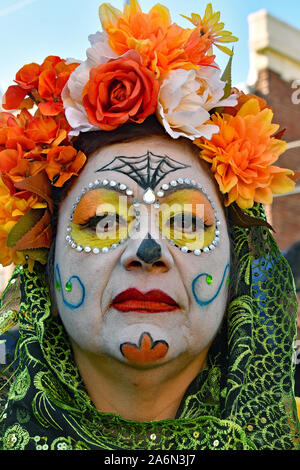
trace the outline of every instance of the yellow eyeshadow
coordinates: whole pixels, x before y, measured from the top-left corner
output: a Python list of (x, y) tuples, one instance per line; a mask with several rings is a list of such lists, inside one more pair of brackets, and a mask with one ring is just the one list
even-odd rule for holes
[(99, 248), (108, 247), (119, 242), (123, 239), (128, 237), (134, 217), (131, 215), (130, 206), (128, 203), (128, 198), (114, 191), (103, 188), (88, 191), (82, 198), (75, 209), (71, 225), (72, 231), (72, 238), (77, 245), (86, 246), (93, 248)]
[(162, 233), (167, 239), (172, 240), (178, 247), (186, 247), (190, 250), (198, 250), (210, 245), (215, 238), (216, 222), (213, 209), (207, 198), (200, 191), (187, 189), (185, 190), (177, 191), (169, 195), (161, 206), (159, 217), (159, 226)]

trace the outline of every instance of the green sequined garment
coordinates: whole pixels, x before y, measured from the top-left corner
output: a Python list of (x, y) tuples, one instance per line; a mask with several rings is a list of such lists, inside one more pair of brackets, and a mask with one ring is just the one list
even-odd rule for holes
[[(259, 226), (248, 229), (231, 226), (232, 248), (230, 301), (222, 327), (209, 352), (208, 364), (187, 390), (174, 420), (141, 423), (125, 420), (116, 415), (102, 413), (96, 410), (85, 389), (74, 361), (67, 335), (59, 319), (51, 315), (48, 287), (41, 266), (31, 275), (26, 268), (17, 267), (2, 300), (0, 323), (0, 329), (5, 330), (8, 324), (19, 322), (20, 337), (16, 354), (18, 365), (7, 383), (8, 395), (0, 416), (0, 449), (64, 450), (70, 449), (113, 450), (117, 449), (132, 450), (224, 450), (231, 449), (252, 450), (261, 449), (281, 450), (298, 449), (300, 432), (294, 395), (293, 344), (296, 332), (296, 301), (292, 274), (268, 229)], [(258, 205), (248, 213), (265, 218), (262, 206)], [(21, 298), (17, 309), (16, 292), (20, 284)]]

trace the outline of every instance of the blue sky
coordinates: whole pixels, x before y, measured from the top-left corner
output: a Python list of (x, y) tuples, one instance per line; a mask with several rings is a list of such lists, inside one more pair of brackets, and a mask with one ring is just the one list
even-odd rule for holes
[[(79, 59), (85, 59), (85, 51), (89, 45), (88, 40), (88, 35), (101, 29), (97, 11), (102, 0), (0, 0), (0, 88), (3, 92), (13, 80), (17, 71), (22, 65), (32, 62), (42, 62), (47, 55), (58, 55), (63, 58), (73, 57)], [(230, 31), (241, 39), (235, 45), (235, 57), (233, 67), (233, 84), (246, 81), (249, 67), (248, 38), (248, 23), (247, 18), (249, 14), (263, 8), (268, 10), (272, 14), (293, 25), (300, 28), (300, 0), (210, 0), (215, 10), (220, 10), (222, 14), (222, 20)], [(180, 12), (188, 16), (191, 12), (203, 14), (207, 2), (196, 0), (161, 0), (171, 11), (173, 20), (179, 24), (187, 27), (191, 24), (179, 16)], [(139, 0), (144, 11), (148, 11), (158, 1), (148, 0)], [(218, 64), (223, 68), (227, 59), (224, 53), (217, 57)], [(118, 8), (122, 8), (123, 0), (114, 0), (113, 5)]]

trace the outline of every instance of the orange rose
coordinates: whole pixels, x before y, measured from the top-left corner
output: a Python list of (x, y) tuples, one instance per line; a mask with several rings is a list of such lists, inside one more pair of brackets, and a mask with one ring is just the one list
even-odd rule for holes
[(158, 96), (159, 84), (155, 77), (154, 73), (142, 65), (141, 57), (134, 51), (130, 51), (118, 59), (114, 59), (91, 70), (90, 75), (90, 79), (83, 91), (83, 103), (89, 119), (90, 123), (104, 130), (110, 131), (128, 122), (142, 123), (147, 117), (155, 112)]

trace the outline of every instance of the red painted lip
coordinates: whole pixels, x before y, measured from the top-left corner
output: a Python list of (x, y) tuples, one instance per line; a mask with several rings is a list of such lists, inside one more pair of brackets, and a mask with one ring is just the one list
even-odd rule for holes
[(135, 288), (131, 288), (124, 291), (119, 294), (114, 298), (112, 303), (112, 307), (119, 311), (123, 312), (127, 312), (134, 311), (140, 313), (153, 313), (168, 312), (176, 310), (180, 308), (178, 304), (169, 296), (165, 293), (159, 290), (152, 290), (144, 294)]

